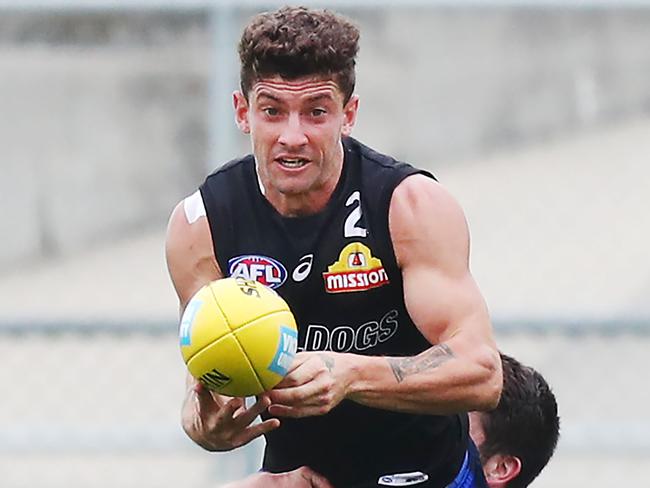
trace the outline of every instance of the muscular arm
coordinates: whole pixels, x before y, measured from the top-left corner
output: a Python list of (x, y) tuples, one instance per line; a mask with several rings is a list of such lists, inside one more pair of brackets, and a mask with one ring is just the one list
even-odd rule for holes
[(408, 178), (397, 187), (391, 200), (389, 222), (395, 253), (403, 275), (405, 301), (409, 313), (418, 328), (433, 346), (414, 357), (355, 357), (357, 376), (350, 386), (349, 398), (370, 406), (404, 411), (438, 413), (491, 409), (498, 403), (502, 382), (500, 362), (485, 302), (469, 270), (469, 237), (464, 215), (455, 200), (437, 183), (421, 175)]
[[(253, 425), (249, 425), (270, 403), (267, 397), (262, 397), (250, 408), (244, 407), (244, 400), (239, 398), (229, 398), (207, 390), (198, 381), (188, 374), (186, 384), (186, 393), (182, 409), (182, 426), (189, 437), (204, 449), (215, 451), (230, 450), (245, 444), (279, 425), (278, 419), (272, 419)], [(166, 242), (166, 257), (169, 273), (178, 296), (181, 315), (192, 296), (203, 286), (212, 281), (223, 277), (214, 254), (210, 229), (204, 212), (197, 212), (197, 205), (203, 205), (198, 193), (176, 206), (171, 216), (168, 228)]]
[(433, 346), (413, 357), (378, 357), (341, 353), (299, 353), (292, 371), (271, 395), (274, 404), (269, 410), (272, 414), (292, 416), (323, 415), (344, 398), (369, 406), (391, 410), (418, 413), (441, 414), (494, 408), (498, 401), (502, 383), (501, 364), (494, 340), (486, 305), (469, 271), (469, 237), (464, 215), (455, 200), (437, 183), (421, 174), (405, 179), (396, 189), (391, 200), (389, 218), (392, 242), (403, 277), (405, 303), (413, 322)]
[[(180, 302), (180, 308), (182, 312), (192, 296), (204, 285), (212, 281), (223, 277), (213, 252), (211, 232), (206, 217), (193, 209), (186, 211), (185, 206), (196, 206), (196, 203), (188, 203), (184, 200), (176, 206), (172, 213), (168, 226), (166, 240), (166, 257), (169, 273)], [(198, 195), (187, 198), (193, 200)], [(188, 212), (192, 222), (188, 219)]]

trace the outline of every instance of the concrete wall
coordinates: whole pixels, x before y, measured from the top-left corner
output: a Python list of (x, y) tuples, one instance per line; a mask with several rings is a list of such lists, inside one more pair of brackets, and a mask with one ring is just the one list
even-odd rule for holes
[(379, 13), (363, 21), (359, 90), (363, 97), (358, 134), (386, 150), (434, 167), (452, 161), (501, 150), (505, 147), (533, 142), (541, 142), (615, 120), (650, 112), (650, 10), (563, 9), (462, 9), (412, 10), (388, 16)]
[[(206, 172), (209, 124), (209, 78), (216, 70), (211, 62), (210, 24), (205, 12), (134, 13), (126, 14), (89, 13), (81, 14), (4, 13), (0, 18), (0, 170), (0, 271), (50, 256), (64, 255), (142, 228), (162, 226), (174, 203), (193, 190)], [(363, 102), (356, 136), (378, 148), (433, 169), (512, 146), (542, 141), (650, 112), (650, 9), (629, 10), (481, 9), (451, 8), (381, 12), (349, 11), (362, 27), (358, 90)], [(245, 139), (239, 138), (236, 145), (242, 153), (248, 149)]]
[(174, 203), (191, 190), (203, 175), (206, 150), (206, 42), (205, 24), (201, 18), (180, 19), (154, 16), (131, 19), (117, 16), (59, 16), (47, 17), (18, 16), (12, 23), (5, 15), (0, 28), (0, 107), (0, 140), (2, 149), (0, 188), (0, 269), (14, 267), (44, 257), (68, 254), (121, 235), (163, 225)]

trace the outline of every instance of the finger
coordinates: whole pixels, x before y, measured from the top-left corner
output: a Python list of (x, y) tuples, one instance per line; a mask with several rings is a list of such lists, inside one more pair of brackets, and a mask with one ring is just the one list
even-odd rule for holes
[(289, 373), (294, 370), (307, 361), (313, 356), (313, 352), (307, 352), (303, 351), (301, 352), (297, 352), (288, 370)]
[(203, 387), (199, 388), (195, 387), (193, 390), (193, 394), (195, 395), (198, 402), (198, 407), (200, 411), (204, 411), (217, 410), (221, 405), (221, 403), (217, 403), (211, 393), (208, 389)]
[(328, 479), (321, 475), (312, 471), (311, 475), (308, 479), (311, 483), (312, 488), (334, 488), (334, 486), (330, 483)]
[(292, 375), (293, 372), (300, 368), (306, 363), (315, 357), (313, 352), (298, 352), (294, 357), (287, 371), (285, 377)]
[(242, 400), (241, 404), (238, 409), (234, 412), (233, 419), (238, 419), (241, 415), (245, 413), (249, 407), (247, 405), (247, 398), (243, 398), (240, 400)]
[(272, 405), (268, 408), (269, 414), (275, 417), (300, 418), (311, 416), (317, 416), (326, 414), (330, 409), (326, 406), (305, 406), (297, 407), (281, 405)]
[(332, 484), (323, 476), (307, 466), (303, 466), (299, 468), (298, 467), (297, 471), (303, 479), (309, 482), (312, 488), (334, 488)]
[(249, 427), (244, 430), (241, 435), (238, 436), (238, 444), (242, 445), (246, 444), (254, 439), (259, 437), (279, 427), (280, 425), (280, 420), (276, 418), (272, 418)]
[(191, 384), (192, 390), (198, 393), (199, 392), (206, 389), (199, 381), (193, 378), (193, 382)]
[(214, 400), (220, 407), (224, 406), (227, 402), (231, 401), (235, 401), (238, 407), (245, 405), (245, 399), (240, 397), (229, 397), (221, 394), (214, 390), (210, 390), (206, 388), (206, 389), (210, 394)]
[(321, 393), (325, 394), (324, 382), (317, 379), (296, 387), (279, 389), (270, 392), (270, 398), (273, 404), (278, 404), (287, 406), (302, 405), (317, 405), (323, 402), (321, 398)]
[(256, 401), (259, 401), (263, 399), (264, 398), (269, 398), (269, 393), (270, 392), (266, 391), (256, 397)]
[(218, 413), (217, 419), (217, 423), (226, 422), (232, 422), (234, 415), (235, 411), (240, 407), (242, 403), (242, 399), (235, 397), (229, 400), (224, 404), (222, 406)]
[(249, 409), (244, 409), (242, 413), (235, 418), (240, 426), (244, 427), (250, 424), (255, 418), (266, 410), (271, 403), (271, 399), (267, 396), (263, 396), (258, 399)]
[(274, 390), (298, 386), (306, 383), (312, 380), (322, 369), (322, 363), (313, 357), (310, 360), (302, 363), (292, 371), (289, 372), (282, 380), (282, 381), (275, 386)]

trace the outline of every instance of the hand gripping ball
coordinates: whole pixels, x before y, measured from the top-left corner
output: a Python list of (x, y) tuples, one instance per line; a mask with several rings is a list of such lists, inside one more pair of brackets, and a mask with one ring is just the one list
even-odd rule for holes
[(180, 327), (180, 339), (181, 353), (190, 373), (208, 388), (225, 395), (241, 397), (255, 395), (272, 388), (286, 375), (296, 354), (297, 344), (297, 330), (294, 317), (285, 301), (273, 290), (255, 281), (248, 281), (241, 278), (225, 278), (210, 283), (199, 290), (189, 302), (182, 316)]

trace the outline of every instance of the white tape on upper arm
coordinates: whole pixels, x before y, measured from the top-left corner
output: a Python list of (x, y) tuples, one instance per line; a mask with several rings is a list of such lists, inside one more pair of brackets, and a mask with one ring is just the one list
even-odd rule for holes
[(193, 224), (201, 217), (206, 216), (205, 207), (199, 189), (196, 192), (185, 199), (183, 203), (184, 210), (186, 218), (189, 224)]

